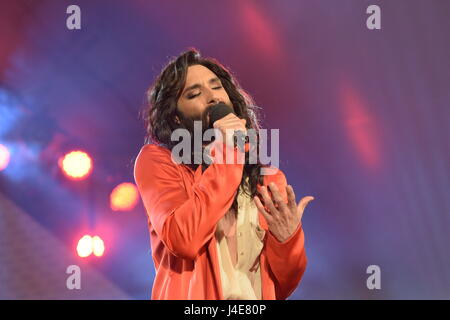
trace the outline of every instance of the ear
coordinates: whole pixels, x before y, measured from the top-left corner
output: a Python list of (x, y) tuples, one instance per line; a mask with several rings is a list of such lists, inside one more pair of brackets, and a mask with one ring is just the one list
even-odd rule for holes
[(177, 124), (181, 124), (181, 122), (178, 116), (175, 116), (175, 121)]

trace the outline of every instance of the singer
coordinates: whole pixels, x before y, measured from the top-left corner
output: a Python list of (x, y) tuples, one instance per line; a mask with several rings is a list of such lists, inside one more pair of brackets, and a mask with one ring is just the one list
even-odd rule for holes
[[(235, 145), (233, 133), (259, 129), (256, 106), (227, 69), (214, 59), (202, 57), (196, 49), (190, 49), (168, 63), (148, 91), (148, 105), (144, 111), (147, 132), (146, 143), (141, 149), (135, 163), (134, 176), (147, 213), (153, 260), (156, 271), (152, 292), (152, 299), (251, 300), (272, 299), (286, 299), (298, 286), (306, 268), (307, 260), (304, 244), (304, 235), (301, 219), (306, 206), (314, 198), (310, 196), (304, 197), (297, 205), (293, 188), (288, 185), (284, 174), (279, 169), (273, 175), (261, 175), (263, 164), (218, 161), (222, 155), (245, 156), (247, 148), (243, 150)], [(222, 133), (222, 139), (201, 143), (212, 159), (212, 163), (175, 163), (171, 151), (177, 143), (171, 138), (174, 130), (182, 128), (192, 133), (192, 140), (195, 121), (201, 121), (203, 130), (212, 127)], [(218, 104), (229, 107), (230, 111), (217, 116)]]

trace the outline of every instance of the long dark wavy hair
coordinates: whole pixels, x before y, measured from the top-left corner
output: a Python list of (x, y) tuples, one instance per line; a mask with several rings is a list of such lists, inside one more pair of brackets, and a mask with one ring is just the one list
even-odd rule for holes
[[(170, 61), (163, 69), (147, 92), (147, 103), (143, 111), (142, 116), (145, 123), (147, 133), (145, 143), (157, 144), (171, 150), (179, 142), (171, 140), (171, 135), (174, 130), (180, 128), (186, 128), (184, 121), (176, 121), (176, 117), (184, 118), (177, 107), (177, 102), (180, 97), (185, 84), (188, 66), (201, 65), (212, 71), (220, 80), (229, 97), (234, 109), (235, 114), (242, 119), (246, 119), (246, 129), (254, 129), (259, 137), (259, 128), (258, 109), (250, 95), (243, 90), (231, 72), (216, 60), (212, 58), (203, 58), (197, 49), (189, 49)], [(248, 152), (240, 186), (252, 199), (257, 193), (257, 183), (262, 184), (261, 165), (258, 158), (257, 164), (248, 164)], [(237, 212), (237, 198), (236, 196), (231, 207)], [(195, 170), (199, 165), (187, 165)], [(256, 151), (260, 150), (258, 137)], [(248, 176), (248, 184), (244, 183)], [(204, 171), (207, 166), (203, 165)]]

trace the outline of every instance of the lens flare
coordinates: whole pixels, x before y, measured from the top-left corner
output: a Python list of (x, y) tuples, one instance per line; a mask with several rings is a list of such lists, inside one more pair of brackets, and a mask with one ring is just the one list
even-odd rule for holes
[(83, 258), (86, 257), (87, 257), (92, 254), (93, 250), (93, 240), (91, 236), (89, 235), (84, 235), (78, 242), (77, 248), (77, 252), (79, 256)]
[(86, 153), (82, 151), (72, 151), (64, 156), (60, 164), (63, 171), (69, 178), (76, 180), (80, 180), (85, 178), (91, 173), (92, 169), (92, 160), (90, 156)]
[(8, 166), (10, 159), (10, 153), (7, 147), (1, 144), (0, 145), (0, 171), (4, 170)]
[(126, 211), (131, 210), (135, 207), (138, 202), (139, 196), (137, 188), (133, 183), (121, 183), (112, 190), (110, 197), (110, 205), (112, 210), (117, 211)]
[(94, 236), (92, 239), (92, 243), (93, 251), (94, 255), (98, 257), (102, 256), (105, 250), (104, 241), (98, 236)]

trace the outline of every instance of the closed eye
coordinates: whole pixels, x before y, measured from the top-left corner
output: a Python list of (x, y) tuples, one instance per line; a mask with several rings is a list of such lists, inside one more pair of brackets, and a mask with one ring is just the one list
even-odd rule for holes
[(197, 94), (188, 96), (188, 99), (192, 99), (200, 95), (200, 93)]
[[(200, 93), (197, 94), (188, 96), (188, 99), (192, 99), (200, 95)], [(211, 89), (216, 90), (223, 88), (222, 87), (222, 86), (217, 87)]]

